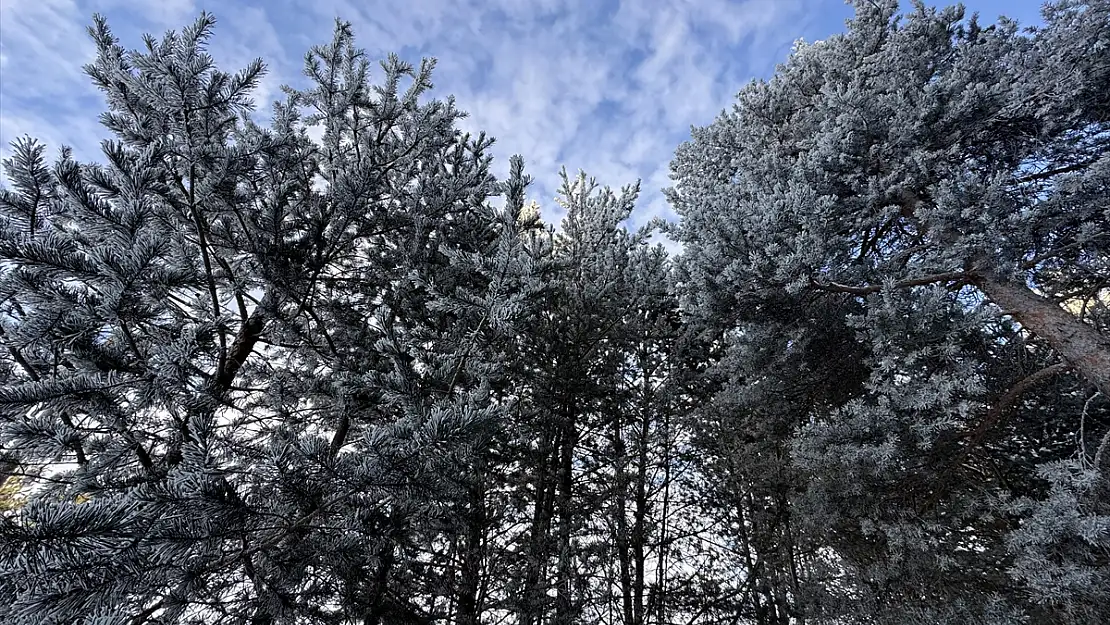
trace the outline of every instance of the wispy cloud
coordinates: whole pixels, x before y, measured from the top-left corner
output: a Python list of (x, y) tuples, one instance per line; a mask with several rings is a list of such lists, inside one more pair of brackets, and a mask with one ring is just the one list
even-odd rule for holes
[[(328, 41), (336, 16), (353, 22), (360, 45), (376, 58), (395, 51), (413, 62), (424, 56), (437, 56), (436, 94), (454, 94), (460, 107), (471, 115), (464, 125), (470, 131), (484, 130), (497, 138), (498, 173), (506, 173), (509, 154), (522, 153), (536, 182), (531, 192), (550, 222), (562, 217), (552, 199), (560, 166), (585, 170), (605, 184), (619, 186), (641, 178), (643, 193), (632, 223), (670, 214), (659, 190), (668, 185), (668, 164), (675, 146), (689, 136), (689, 126), (708, 123), (749, 79), (768, 75), (797, 38), (818, 39), (840, 30), (851, 9), (840, 0), (420, 0), (362, 2), (348, 0), (2, 0), (0, 12), (0, 153), (7, 154), (7, 143), (23, 133), (37, 136), (55, 148), (64, 143), (74, 146), (81, 158), (95, 158), (103, 132), (95, 123), (103, 102), (80, 70), (92, 58), (93, 48), (84, 32), (93, 12), (102, 12), (127, 46), (139, 46), (141, 34), (185, 26), (203, 8), (220, 19), (211, 51), (225, 67), (235, 69), (260, 56), (271, 69), (255, 98), (263, 114), (283, 83), (299, 84), (302, 55), (311, 45)], [(965, 3), (991, 19), (1007, 10), (994, 0)]]

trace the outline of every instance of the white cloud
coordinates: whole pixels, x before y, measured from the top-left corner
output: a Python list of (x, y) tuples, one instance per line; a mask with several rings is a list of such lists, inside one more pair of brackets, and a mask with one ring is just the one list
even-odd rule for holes
[[(80, 87), (85, 83), (81, 65), (93, 58), (94, 47), (86, 35), (80, 9), (74, 0), (8, 0), (0, 4), (0, 50), (11, 63), (2, 79), (3, 93), (10, 98), (49, 98), (72, 99), (74, 86), (83, 92), (92, 92), (92, 86)], [(5, 103), (6, 115), (12, 105)]]
[(141, 32), (184, 26), (204, 7), (219, 18), (211, 52), (226, 69), (238, 69), (255, 57), (263, 57), (270, 69), (255, 99), (264, 116), (283, 82), (301, 83), (301, 58), (310, 45), (328, 41), (335, 16), (352, 21), (360, 44), (375, 58), (394, 50), (412, 61), (425, 54), (440, 59), (434, 79), (437, 95), (455, 94), (459, 106), (471, 115), (463, 124), (468, 131), (486, 130), (499, 140), (495, 148), (497, 173), (507, 172), (509, 154), (522, 153), (537, 183), (530, 194), (542, 203), (547, 220), (561, 217), (553, 200), (559, 168), (582, 169), (615, 188), (642, 177), (642, 199), (633, 222), (670, 214), (658, 190), (668, 184), (668, 164), (677, 144), (688, 137), (689, 125), (709, 123), (754, 72), (765, 72), (784, 57), (792, 41), (811, 27), (816, 15), (834, 15), (830, 28), (838, 30), (845, 10), (840, 0), (611, 0), (591, 2), (564, 0), (408, 0), (398, 3), (345, 0), (227, 0), (217, 5), (195, 0), (5, 0), (0, 3), (0, 52), (6, 68), (0, 86), (0, 139), (5, 143), (25, 131), (42, 137), (55, 147), (63, 140), (76, 145), (84, 157), (94, 152), (101, 133), (94, 120), (103, 103), (80, 71), (80, 64), (92, 58), (93, 49), (83, 31), (93, 11), (103, 11), (126, 46), (139, 47)]
[(153, 0), (147, 1), (125, 0), (95, 0), (89, 4), (93, 11), (105, 14), (111, 14), (119, 12), (126, 12), (134, 16), (140, 14), (148, 25), (162, 30), (177, 28), (194, 19), (200, 10), (194, 0)]

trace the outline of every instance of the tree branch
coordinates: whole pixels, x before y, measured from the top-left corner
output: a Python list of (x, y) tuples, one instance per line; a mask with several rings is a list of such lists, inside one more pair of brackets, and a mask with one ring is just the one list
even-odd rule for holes
[[(968, 273), (960, 271), (943, 273), (900, 281), (893, 285), (893, 289), (900, 289), (927, 285), (942, 282), (948, 282), (967, 283), (971, 281), (971, 277)], [(854, 286), (832, 282), (822, 283), (810, 277), (810, 285), (816, 289), (829, 292), (846, 293), (855, 295), (864, 296), (882, 291), (885, 285), (864, 285)]]
[(983, 421), (972, 435), (968, 448), (974, 447), (982, 438), (991, 427), (999, 421), (1016, 403), (1019, 398), (1030, 388), (1045, 379), (1053, 376), (1069, 368), (1068, 363), (1057, 363), (1041, 369), (1021, 379), (1002, 395), (988, 411)]
[[(37, 382), (41, 380), (41, 376), (26, 359), (17, 348), (9, 344), (7, 347), (10, 354), (13, 358), (25, 371), (31, 379), (33, 381)], [(75, 454), (77, 463), (80, 465), (86, 464), (87, 458), (81, 442), (79, 441), (73, 443), (71, 447)], [(59, 416), (63, 423), (75, 431), (78, 430), (66, 410), (60, 410)], [(0, 326), (0, 336), (5, 336), (4, 330)]]
[(273, 299), (268, 291), (240, 328), (223, 364), (214, 381), (215, 390), (220, 396), (230, 389), (235, 377), (250, 355), (260, 337), (267, 318), (266, 308), (270, 305)]
[(1085, 168), (1091, 165), (1095, 161), (1085, 161), (1065, 166), (1028, 175), (1014, 180), (1014, 184), (1022, 184), (1046, 179), (1061, 174), (1077, 171)]
[[(964, 462), (974, 449), (980, 444), (987, 434), (1016, 404), (1022, 395), (1032, 387), (1042, 381), (1070, 368), (1067, 363), (1057, 363), (1043, 368), (1021, 379), (1008, 389), (988, 410), (986, 415), (974, 431), (964, 437), (968, 441), (960, 450), (952, 461), (948, 463), (941, 475), (945, 475)], [(932, 508), (940, 499), (944, 488), (944, 484), (939, 484), (925, 506), (925, 510)]]

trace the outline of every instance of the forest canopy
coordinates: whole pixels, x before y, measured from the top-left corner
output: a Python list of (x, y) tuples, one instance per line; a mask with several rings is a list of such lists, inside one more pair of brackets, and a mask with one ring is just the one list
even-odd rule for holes
[[(562, 170), (561, 224), (544, 223), (519, 155), (503, 180), (492, 175), (491, 137), (461, 132), (455, 100), (431, 94), (434, 60), (368, 59), (346, 21), (304, 57), (305, 89), (288, 87), (263, 124), (251, 113), (264, 62), (221, 70), (206, 48), (218, 31), (212, 14), (131, 50), (98, 15), (89, 28), (97, 56), (83, 71), (104, 96), (102, 157), (79, 163), (71, 149), (23, 137), (13, 142), (0, 199), (0, 621), (14, 625), (425, 625), (704, 625), (1101, 624), (1110, 617), (1110, 0), (1058, 0), (1044, 5), (1042, 26), (984, 25), (960, 8), (859, 0), (844, 32), (794, 49), (770, 78), (743, 85), (733, 105), (675, 149), (667, 198), (679, 219), (629, 229), (640, 183), (614, 188)], [(679, 245), (673, 254), (655, 240), (661, 233)]]

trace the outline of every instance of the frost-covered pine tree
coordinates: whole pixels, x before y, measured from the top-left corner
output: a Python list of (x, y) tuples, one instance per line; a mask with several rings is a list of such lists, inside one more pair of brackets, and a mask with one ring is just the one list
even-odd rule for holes
[(517, 561), (511, 574), (509, 602), (521, 624), (532, 625), (549, 621), (566, 625), (579, 619), (587, 607), (592, 568), (584, 544), (590, 542), (588, 523), (598, 510), (590, 488), (583, 483), (585, 438), (610, 390), (616, 360), (612, 345), (622, 315), (628, 284), (622, 279), (632, 238), (619, 224), (631, 213), (639, 188), (634, 184), (617, 193), (582, 174), (573, 179), (564, 171), (557, 201), (568, 212), (558, 233), (550, 237), (543, 251), (549, 264), (544, 306), (531, 312), (519, 338), (518, 375), (522, 387), (517, 424), (519, 435), (513, 450), (521, 467), (515, 486), (518, 490), (513, 499), (524, 529), (513, 537)]
[[(740, 522), (751, 538), (772, 537), (758, 566), (769, 588), (749, 606), (772, 605), (773, 623), (827, 619), (889, 623), (1099, 623), (1110, 613), (1110, 518), (1107, 396), (1110, 392), (1110, 316), (1105, 305), (1110, 249), (1107, 185), (1110, 180), (1110, 2), (1067, 0), (1046, 5), (1045, 26), (1025, 32), (1007, 20), (985, 28), (958, 8), (935, 10), (917, 2), (902, 16), (895, 1), (860, 0), (846, 33), (798, 47), (770, 80), (745, 86), (733, 107), (680, 148), (672, 164), (676, 185), (669, 195), (682, 220), (673, 235), (686, 245), (683, 265), (687, 310), (718, 352), (712, 375), (719, 390), (706, 407), (739, 446), (740, 466), (725, 471), (759, 497), (755, 511), (772, 513)], [(807, 546), (781, 582), (765, 574), (791, 542), (775, 536), (786, 517)]]
[[(392, 56), (374, 72), (346, 23), (338, 23), (331, 43), (311, 49), (304, 64), (309, 89), (289, 89), (267, 128), (250, 121), (250, 93), (264, 70), (261, 60), (234, 74), (220, 71), (205, 50), (215, 20), (205, 13), (192, 26), (132, 51), (121, 46), (101, 17), (90, 30), (99, 54), (85, 70), (107, 98), (102, 163), (78, 163), (65, 148), (52, 167), (33, 140), (19, 140), (5, 168), (11, 186), (0, 193), (0, 319), (4, 351), (0, 371), (0, 447), (16, 457), (27, 500), (17, 512), (0, 517), (0, 600), (6, 621), (14, 624), (129, 623), (373, 623), (426, 618), (406, 588), (422, 545), (433, 540), (465, 485), (456, 476), (504, 410), (490, 392), (500, 381), (499, 344), (510, 334), (526, 268), (516, 227), (521, 201), (494, 210), (486, 200), (504, 191), (522, 195), (522, 172), (503, 186), (490, 175), (489, 139), (460, 134), (453, 101), (429, 99), (431, 62), (414, 67)], [(321, 125), (324, 139), (313, 143), (307, 130)]]

